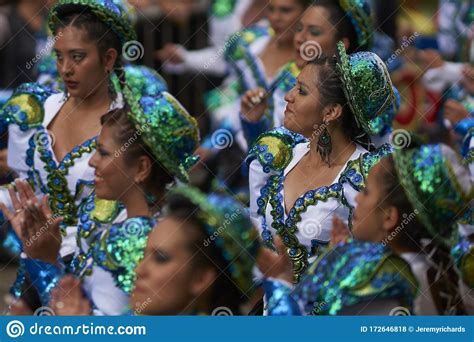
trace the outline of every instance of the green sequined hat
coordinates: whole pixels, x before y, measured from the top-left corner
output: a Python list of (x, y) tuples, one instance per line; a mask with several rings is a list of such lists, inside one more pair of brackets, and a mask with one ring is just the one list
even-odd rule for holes
[(358, 49), (356, 50), (363, 51), (370, 50), (373, 44), (374, 25), (372, 17), (372, 13), (370, 5), (367, 0), (339, 0), (340, 7), (344, 10), (346, 14), (350, 19), (353, 25), (357, 35), (358, 41)]
[(203, 242), (204, 249), (212, 243), (218, 247), (229, 266), (224, 271), (228, 272), (233, 281), (238, 287), (242, 293), (247, 294), (254, 289), (253, 274), (253, 269), (255, 265), (255, 261), (260, 247), (258, 233), (252, 224), (249, 216), (245, 208), (230, 196), (221, 194), (213, 193), (207, 195), (190, 186), (183, 185), (173, 188), (168, 195), (173, 196), (179, 195), (186, 198), (199, 208), (198, 216), (205, 224), (209, 238)]
[(162, 92), (157, 96), (143, 96), (140, 94), (135, 94), (126, 86), (123, 91), (131, 110), (129, 116), (134, 123), (143, 140), (151, 150), (154, 156), (165, 168), (171, 174), (184, 182), (188, 182), (188, 175), (187, 171), (199, 160), (198, 156), (193, 155), (199, 144), (200, 139), (198, 126), (196, 121), (176, 99), (170, 94), (166, 92)]
[(111, 28), (119, 37), (122, 44), (137, 39), (136, 34), (132, 26), (129, 14), (124, 5), (124, 1), (110, 0), (59, 0), (55, 6), (50, 10), (48, 21), (48, 25), (51, 31), (53, 31), (55, 24), (62, 19), (61, 18), (70, 13), (80, 13), (87, 8), (91, 10), (97, 17)]
[(370, 122), (392, 108), (396, 111), (397, 102), (390, 76), (385, 64), (377, 55), (371, 52), (360, 52), (349, 55), (347, 54), (343, 43), (339, 42), (337, 46), (337, 70), (340, 78), (343, 84), (343, 88), (350, 107), (355, 116), (357, 124), (362, 130), (368, 134), (373, 134), (372, 130), (370, 126)]
[(418, 213), (419, 219), (423, 224), (432, 238), (445, 245), (449, 244), (455, 232), (454, 223), (469, 223), (473, 220), (472, 203), (474, 196), (470, 179), (469, 172), (455, 152), (445, 145), (440, 144), (424, 145), (417, 148), (407, 148), (394, 151), (394, 160), (401, 185), (413, 207)]

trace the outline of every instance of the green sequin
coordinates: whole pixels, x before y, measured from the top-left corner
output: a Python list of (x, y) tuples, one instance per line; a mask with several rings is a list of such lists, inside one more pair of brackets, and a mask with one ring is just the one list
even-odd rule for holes
[(237, 0), (214, 0), (212, 5), (211, 10), (212, 15), (219, 18), (226, 17), (233, 13)]
[(342, 81), (344, 91), (350, 107), (355, 116), (356, 122), (361, 129), (368, 134), (373, 134), (370, 124), (375, 119), (389, 110), (397, 106), (397, 101), (390, 76), (386, 67), (382, 60), (376, 54), (369, 52), (361, 52), (347, 55), (343, 42), (339, 42), (337, 46), (337, 54), (338, 61), (337, 66), (338, 74)]
[(455, 230), (453, 226), (470, 208), (468, 204), (474, 199), (474, 193), (465, 193), (456, 178), (452, 166), (443, 154), (443, 149), (441, 144), (435, 145), (424, 145), (418, 148), (395, 150), (394, 158), (400, 182), (414, 209), (417, 210), (418, 216), (432, 238), (441, 244), (450, 246), (453, 238)]

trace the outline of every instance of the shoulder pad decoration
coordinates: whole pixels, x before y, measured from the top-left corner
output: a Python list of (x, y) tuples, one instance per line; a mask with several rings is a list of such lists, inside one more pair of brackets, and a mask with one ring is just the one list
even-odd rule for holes
[(297, 133), (292, 132), (283, 127), (279, 127), (263, 134), (259, 137), (251, 150), (250, 151), (247, 160), (248, 165), (254, 159), (258, 159), (263, 168), (265, 173), (269, 173), (271, 170), (276, 171), (280, 171), (285, 169), (293, 158), (293, 148), (300, 143), (309, 143), (308, 139)]
[(53, 90), (47, 87), (39, 85), (35, 83), (25, 83), (18, 87), (12, 96), (3, 107), (1, 115), (4, 121), (8, 123), (15, 123), (19, 126), (21, 130), (25, 131), (30, 128), (38, 127), (42, 122), (44, 118), (44, 104), (47, 98), (54, 94)]

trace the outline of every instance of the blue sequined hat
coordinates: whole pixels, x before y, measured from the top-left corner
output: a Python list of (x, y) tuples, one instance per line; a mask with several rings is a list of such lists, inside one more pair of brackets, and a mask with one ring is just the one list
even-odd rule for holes
[(171, 94), (164, 92), (157, 96), (143, 96), (140, 94), (134, 94), (127, 86), (123, 90), (131, 110), (129, 114), (130, 119), (135, 123), (137, 129), (146, 145), (150, 148), (154, 156), (165, 168), (171, 174), (184, 182), (188, 181), (188, 170), (192, 166), (200, 159), (192, 153), (197, 149), (200, 140), (198, 127), (196, 121), (186, 110)]
[(254, 289), (253, 274), (253, 270), (260, 245), (257, 231), (253, 226), (249, 216), (245, 208), (231, 196), (214, 193), (207, 195), (190, 186), (182, 185), (171, 189), (169, 196), (178, 195), (185, 197), (198, 207), (199, 212), (198, 216), (205, 224), (209, 238), (203, 243), (205, 249), (211, 243), (215, 243), (224, 258), (228, 263), (228, 267), (223, 271), (228, 272), (233, 281), (238, 287), (242, 293), (247, 294)]
[(86, 9), (90, 9), (96, 16), (113, 30), (119, 37), (122, 44), (137, 39), (136, 34), (132, 26), (130, 17), (124, 5), (124, 1), (110, 0), (59, 0), (55, 6), (50, 11), (48, 19), (48, 25), (51, 31), (54, 31), (54, 26), (61, 18), (70, 13), (80, 13)]
[(358, 48), (357, 50), (361, 51), (370, 50), (373, 44), (374, 23), (373, 23), (371, 7), (367, 0), (339, 0), (339, 4), (346, 14), (350, 19), (353, 25), (357, 35), (358, 41)]
[(369, 128), (370, 134), (375, 135), (380, 134), (384, 134), (392, 131), (393, 121), (400, 108), (401, 100), (400, 94), (397, 88), (393, 85), (393, 90), (395, 97), (395, 102), (394, 106), (390, 106), (382, 113), (380, 115), (369, 122)]
[[(397, 256), (387, 247), (382, 244), (350, 240), (346, 243), (339, 244), (329, 250), (312, 264), (299, 284), (297, 284), (291, 295), (295, 302), (300, 303), (305, 307), (305, 311), (315, 315), (336, 315), (342, 313), (343, 309), (362, 303), (366, 304), (375, 300), (398, 300), (405, 307), (411, 308), (417, 292), (417, 282), (408, 265), (403, 259)], [(270, 310), (279, 303), (273, 303), (270, 299), (269, 304)]]
[(357, 124), (362, 130), (368, 134), (373, 134), (370, 126), (370, 122), (384, 113), (390, 110), (396, 111), (396, 98), (390, 76), (385, 64), (376, 54), (369, 52), (360, 52), (349, 55), (347, 54), (343, 43), (339, 42), (337, 46), (337, 70), (340, 78), (343, 84), (343, 88), (350, 107), (355, 116)]
[(456, 222), (465, 223), (472, 223), (473, 219), (472, 202), (474, 198), (469, 172), (455, 152), (445, 145), (441, 144), (423, 145), (418, 148), (407, 148), (394, 151), (394, 160), (401, 185), (413, 207), (418, 212), (418, 216), (432, 238), (445, 245), (449, 244), (455, 232), (454, 226)]
[[(156, 96), (163, 92), (168, 90), (166, 82), (161, 75), (151, 68), (141, 65), (126, 64), (124, 68), (126, 85), (132, 90), (134, 94), (140, 94), (143, 96)], [(118, 77), (113, 73), (112, 80), (117, 93), (122, 91)]]

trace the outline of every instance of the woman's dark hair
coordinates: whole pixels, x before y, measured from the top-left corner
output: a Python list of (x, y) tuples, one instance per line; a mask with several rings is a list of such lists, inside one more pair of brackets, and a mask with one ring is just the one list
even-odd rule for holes
[(458, 275), (455, 270), (454, 263), (447, 248), (435, 242), (424, 226), (419, 220), (414, 209), (400, 183), (398, 175), (395, 168), (395, 164), (392, 155), (381, 160), (381, 171), (378, 175), (377, 180), (382, 189), (383, 196), (380, 200), (382, 208), (391, 206), (396, 207), (401, 217), (392, 240), (396, 240), (399, 245), (415, 250), (419, 250), (425, 254), (431, 266), (428, 272), (428, 279), (432, 294), (438, 313), (442, 315), (465, 315), (465, 310), (458, 289)]
[(341, 105), (343, 109), (342, 118), (342, 128), (348, 135), (351, 141), (357, 142), (370, 151), (372, 148), (370, 141), (370, 137), (357, 125), (354, 115), (349, 105), (343, 89), (343, 85), (336, 70), (337, 59), (334, 57), (329, 58), (323, 55), (308, 62), (309, 65), (315, 65), (319, 66), (319, 81), (316, 85), (319, 92), (319, 102), (324, 107), (333, 104), (337, 104)]
[[(212, 310), (218, 307), (225, 307), (231, 310), (234, 315), (241, 315), (241, 304), (249, 300), (240, 290), (231, 279), (229, 272), (229, 262), (225, 259), (221, 250), (216, 244), (216, 240), (210, 240), (209, 235), (201, 215), (201, 211), (198, 206), (182, 195), (174, 195), (169, 198), (167, 205), (168, 210), (166, 215), (177, 219), (182, 222), (187, 222), (182, 227), (189, 239), (188, 247), (192, 256), (191, 262), (194, 267), (199, 269), (214, 268), (217, 275), (211, 290), (210, 297), (203, 299), (198, 299), (199, 310), (211, 315)], [(208, 245), (204, 242), (209, 241)]]
[(312, 1), (313, 0), (297, 0), (297, 3), (305, 9), (311, 5)]
[(122, 49), (122, 45), (118, 36), (111, 28), (104, 23), (88, 8), (80, 5), (69, 5), (67, 13), (60, 17), (53, 29), (53, 34), (57, 35), (60, 30), (70, 26), (80, 29), (85, 31), (89, 40), (96, 41), (101, 61), (107, 50), (111, 48), (115, 49), (117, 52), (117, 58), (114, 67), (120, 82), (122, 90), (126, 83), (124, 70), (121, 59)]
[(164, 192), (166, 185), (173, 182), (174, 178), (156, 159), (153, 155), (149, 147), (146, 145), (141, 137), (142, 132), (136, 128), (129, 118), (128, 114), (130, 110), (127, 106), (123, 108), (111, 111), (101, 117), (101, 121), (102, 127), (114, 128), (113, 137), (118, 145), (126, 147), (123, 153), (124, 158), (127, 163), (132, 163), (142, 156), (146, 156), (150, 158), (152, 162), (152, 169), (149, 178), (145, 181), (144, 188), (152, 194), (156, 193), (161, 194)]
[(337, 41), (347, 38), (349, 42), (349, 47), (346, 52), (349, 54), (360, 51), (361, 47), (359, 45), (358, 41), (358, 37), (355, 29), (350, 18), (341, 7), (337, 0), (314, 0), (310, 6), (319, 6), (325, 8), (329, 13), (329, 20), (332, 26), (336, 27), (336, 37)]

